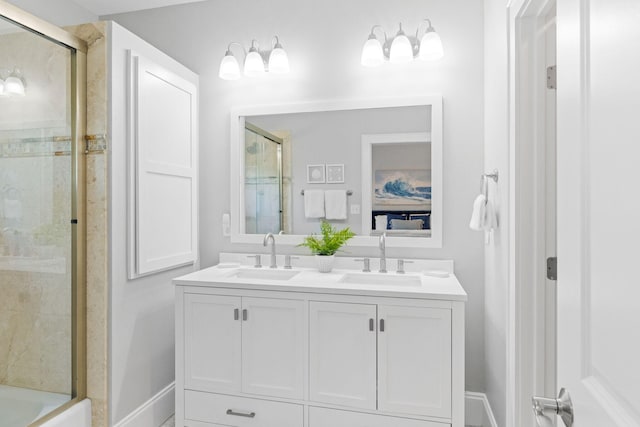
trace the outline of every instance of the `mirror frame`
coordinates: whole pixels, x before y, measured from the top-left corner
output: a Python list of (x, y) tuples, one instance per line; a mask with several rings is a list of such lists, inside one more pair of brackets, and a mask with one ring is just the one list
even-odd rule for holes
[[(365, 109), (424, 106), (431, 106), (431, 112), (432, 186), (439, 185), (432, 197), (435, 205), (432, 214), (439, 228), (431, 237), (411, 237), (389, 236), (386, 242), (387, 247), (418, 248), (442, 248), (443, 211), (442, 184), (443, 155), (442, 155), (443, 131), (442, 95), (427, 95), (412, 97), (342, 100), (328, 100), (305, 103), (242, 106), (232, 107), (230, 115), (230, 232), (231, 243), (254, 244), (263, 244), (263, 235), (241, 233), (241, 216), (244, 216), (244, 192), (243, 188), (245, 167), (242, 146), (244, 134), (239, 131), (244, 128), (245, 116), (251, 116)], [(379, 237), (358, 235), (348, 242), (347, 247), (378, 247)], [(301, 244), (305, 235), (276, 235), (277, 243), (283, 245), (296, 245)]]

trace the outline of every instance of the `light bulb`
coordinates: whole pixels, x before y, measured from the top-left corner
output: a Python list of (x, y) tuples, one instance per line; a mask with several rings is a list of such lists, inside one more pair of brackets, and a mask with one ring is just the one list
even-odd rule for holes
[(281, 74), (289, 73), (290, 69), (288, 58), (288, 56), (286, 52), (278, 42), (276, 44), (269, 57), (268, 67), (270, 73)]
[(228, 50), (222, 60), (220, 64), (219, 73), (219, 78), (226, 80), (236, 80), (240, 78), (240, 70), (238, 62), (233, 54)]
[(431, 26), (422, 38), (420, 45), (419, 54), (419, 58), (422, 60), (436, 60), (440, 59), (444, 56), (442, 43), (439, 36)]
[(245, 59), (244, 68), (244, 74), (249, 77), (257, 77), (265, 73), (264, 63), (262, 58), (260, 54), (255, 47), (252, 46), (247, 55)]
[(382, 65), (384, 61), (383, 50), (382, 46), (377, 38), (372, 34), (366, 42), (363, 47), (361, 58), (361, 64), (366, 67), (376, 67)]
[(25, 96), (25, 88), (24, 83), (21, 78), (18, 70), (14, 70), (4, 81), (4, 89), (3, 93), (8, 95), (12, 95)]
[(413, 48), (410, 41), (403, 31), (401, 25), (399, 30), (391, 45), (390, 52), (390, 62), (397, 64), (407, 63), (413, 60)]

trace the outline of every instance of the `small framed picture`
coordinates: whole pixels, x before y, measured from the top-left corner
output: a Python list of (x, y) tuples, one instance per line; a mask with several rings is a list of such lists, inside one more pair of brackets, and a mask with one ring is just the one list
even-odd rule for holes
[(326, 183), (344, 183), (344, 164), (326, 164)]
[(317, 164), (315, 165), (307, 165), (307, 183), (315, 184), (316, 183), (325, 183), (325, 164)]

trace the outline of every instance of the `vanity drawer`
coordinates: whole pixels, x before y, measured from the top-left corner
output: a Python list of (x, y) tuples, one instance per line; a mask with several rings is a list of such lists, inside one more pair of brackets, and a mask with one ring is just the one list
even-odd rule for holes
[(342, 410), (338, 410), (316, 407), (309, 407), (309, 427), (450, 427), (450, 423), (439, 423), (428, 421), (380, 415), (369, 414)]
[(263, 427), (271, 426), (286, 427), (301, 427), (304, 421), (303, 406), (299, 405), (255, 399), (186, 390), (185, 395), (185, 419), (234, 427), (246, 427), (250, 426)]

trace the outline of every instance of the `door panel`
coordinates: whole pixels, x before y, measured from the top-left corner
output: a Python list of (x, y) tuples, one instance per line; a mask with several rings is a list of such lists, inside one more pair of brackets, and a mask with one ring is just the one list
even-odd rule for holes
[(241, 321), (236, 319), (235, 310), (240, 310), (241, 302), (240, 297), (236, 297), (196, 294), (186, 294), (184, 299), (185, 311), (185, 387), (203, 390), (240, 391), (241, 367), (240, 363), (241, 345)]
[(446, 417), (451, 417), (451, 310), (425, 308), (390, 306), (378, 305), (379, 322), (384, 321), (384, 329), (380, 327), (378, 334), (378, 409), (395, 412)]
[(304, 355), (306, 322), (305, 321), (305, 305), (304, 301), (243, 297), (242, 304), (244, 319), (242, 329), (242, 391), (248, 393), (302, 399), (304, 386)]
[(558, 383), (569, 390), (574, 402), (577, 424), (584, 427), (627, 425), (640, 425), (640, 329), (634, 326), (640, 324), (640, 290), (637, 277), (640, 199), (636, 195), (640, 174), (637, 164), (640, 157), (640, 123), (638, 119), (640, 86), (640, 56), (633, 53), (640, 51), (640, 26), (636, 25), (640, 8), (635, 0), (585, 0), (558, 3), (558, 255), (560, 264), (558, 279)]
[(375, 329), (376, 305), (318, 302), (311, 301), (310, 307), (310, 400), (369, 409), (376, 409), (376, 336)]

